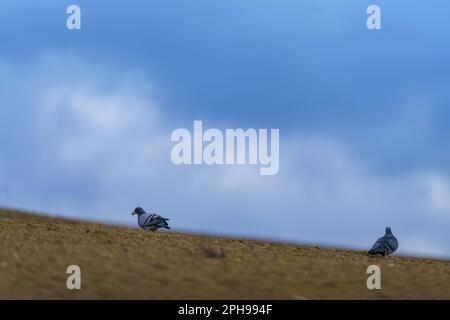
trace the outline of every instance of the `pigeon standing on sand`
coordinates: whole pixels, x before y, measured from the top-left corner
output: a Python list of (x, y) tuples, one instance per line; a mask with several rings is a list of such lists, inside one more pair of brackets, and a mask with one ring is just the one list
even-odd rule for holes
[(170, 229), (167, 222), (168, 218), (163, 218), (162, 216), (155, 214), (150, 213), (146, 213), (141, 207), (137, 207), (132, 213), (132, 215), (138, 215), (138, 225), (143, 229), (147, 231), (149, 230), (154, 231), (155, 231), (160, 228), (163, 228)]
[(385, 235), (377, 240), (373, 246), (368, 252), (369, 255), (377, 255), (377, 254), (381, 255), (385, 257), (388, 255), (393, 254), (398, 248), (398, 241), (394, 235), (393, 234), (390, 227), (386, 227)]

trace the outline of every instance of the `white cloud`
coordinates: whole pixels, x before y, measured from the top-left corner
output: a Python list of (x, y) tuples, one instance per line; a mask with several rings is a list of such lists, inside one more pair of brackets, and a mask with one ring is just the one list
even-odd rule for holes
[(425, 235), (412, 235), (402, 238), (402, 244), (401, 252), (406, 255), (417, 255), (425, 257), (449, 257), (448, 250), (443, 244), (432, 240)]
[[(62, 161), (71, 163), (84, 160), (89, 161), (96, 157), (100, 158), (118, 150), (119, 144), (132, 142), (135, 146), (145, 140), (153, 139), (155, 134), (161, 134), (158, 124), (158, 117), (157, 108), (143, 96), (139, 89), (129, 88), (120, 88), (121, 91), (105, 92), (96, 92), (93, 88), (87, 87), (82, 83), (62, 88), (58, 87), (41, 91), (43, 96), (39, 105), (43, 106), (40, 119), (43, 120), (39, 125), (57, 133), (61, 138), (58, 143), (58, 154)], [(61, 118), (65, 122), (65, 126), (60, 127)]]
[(446, 215), (450, 217), (450, 181), (445, 177), (441, 175), (437, 174), (424, 174), (420, 177), (420, 181), (422, 184), (424, 189), (424, 193), (427, 198), (430, 207), (432, 212)]

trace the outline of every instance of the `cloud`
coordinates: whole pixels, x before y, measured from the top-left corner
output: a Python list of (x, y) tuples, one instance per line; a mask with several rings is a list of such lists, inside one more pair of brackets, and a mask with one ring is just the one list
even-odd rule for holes
[(406, 255), (417, 255), (425, 257), (449, 257), (448, 253), (448, 249), (441, 243), (432, 240), (424, 235), (410, 235), (402, 239), (402, 252)]
[(438, 174), (424, 174), (420, 180), (422, 184), (424, 189), (424, 193), (432, 212), (445, 215), (450, 215), (450, 181), (444, 177)]
[[(258, 166), (174, 166), (170, 159), (170, 133), (175, 127), (165, 119), (164, 109), (156, 103), (149, 88), (155, 87), (151, 80), (144, 76), (135, 77), (133, 71), (113, 71), (62, 55), (52, 54), (51, 59), (41, 58), (30, 69), (16, 67), (0, 73), (0, 82), (10, 81), (10, 93), (2, 95), (1, 102), (12, 116), (7, 121), (3, 117), (0, 124), (12, 123), (15, 146), (7, 147), (0, 157), (0, 164), (11, 170), (0, 170), (11, 193), (7, 198), (0, 198), (1, 204), (80, 218), (130, 224), (135, 222), (129, 214), (132, 208), (139, 205), (149, 210), (155, 210), (171, 218), (172, 226), (177, 229), (325, 244), (356, 248), (368, 248), (383, 232), (385, 226), (390, 225), (400, 240), (400, 252), (450, 257), (449, 237), (444, 226), (450, 221), (449, 211), (450, 179), (439, 171), (410, 171), (397, 175), (389, 175), (376, 171), (355, 154), (345, 142), (316, 134), (292, 133), (285, 135), (280, 129), (280, 170), (277, 176), (259, 176)], [(24, 110), (32, 115), (24, 127), (19, 116)], [(74, 71), (67, 80), (64, 74), (67, 64)], [(184, 123), (189, 129), (193, 120)], [(15, 105), (19, 93), (23, 98)], [(241, 127), (237, 120), (232, 126)], [(25, 86), (30, 81), (34, 86)]]

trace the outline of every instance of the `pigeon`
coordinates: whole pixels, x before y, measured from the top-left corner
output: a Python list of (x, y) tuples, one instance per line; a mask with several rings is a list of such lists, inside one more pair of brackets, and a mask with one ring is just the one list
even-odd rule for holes
[(146, 213), (141, 207), (137, 207), (132, 213), (132, 215), (138, 215), (138, 225), (143, 229), (147, 231), (150, 230), (154, 232), (155, 231), (160, 228), (163, 228), (170, 229), (167, 222), (168, 218), (163, 218), (162, 216), (155, 214), (150, 213)]
[(398, 241), (394, 235), (393, 234), (390, 227), (386, 227), (385, 235), (377, 240), (373, 246), (368, 252), (369, 255), (381, 255), (385, 257), (389, 255), (394, 253), (398, 248)]

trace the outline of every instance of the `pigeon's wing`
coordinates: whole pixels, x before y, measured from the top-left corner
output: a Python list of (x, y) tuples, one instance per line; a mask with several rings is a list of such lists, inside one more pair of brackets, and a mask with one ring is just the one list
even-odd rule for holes
[(370, 254), (384, 254), (388, 252), (388, 249), (385, 244), (382, 238), (381, 238), (379, 239), (378, 239), (369, 251)]
[(144, 227), (147, 226), (153, 225), (152, 224), (155, 219), (156, 215), (154, 214), (148, 213), (150, 214), (146, 214), (146, 216), (144, 218), (142, 223)]
[(383, 237), (377, 239), (377, 240), (373, 246), (374, 249), (374, 247), (383, 246), (385, 239), (384, 235)]
[(391, 254), (395, 251), (396, 251), (398, 247), (398, 243), (396, 238), (392, 236), (388, 237), (384, 236), (386, 237), (379, 238), (375, 243), (368, 253), (371, 254), (379, 254), (386, 255)]
[(398, 243), (397, 239), (393, 236), (389, 236), (391, 237), (386, 237), (385, 241), (386, 245), (392, 253), (398, 249)]
[(168, 226), (167, 222), (166, 222), (168, 219), (162, 217), (156, 214), (149, 214), (146, 218), (143, 224), (143, 227), (151, 227), (166, 228), (170, 229)]

